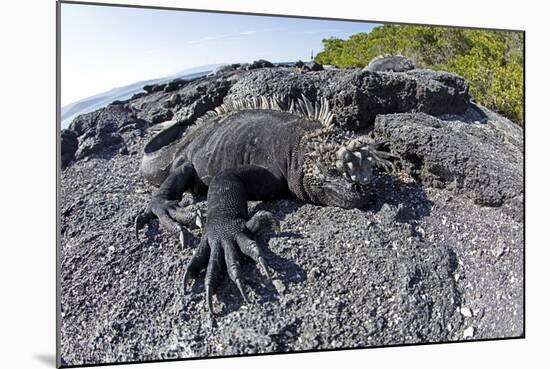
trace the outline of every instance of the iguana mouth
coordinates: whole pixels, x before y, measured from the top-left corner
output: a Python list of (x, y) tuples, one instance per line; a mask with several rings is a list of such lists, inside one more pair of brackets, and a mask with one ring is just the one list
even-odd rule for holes
[(341, 178), (340, 180), (335, 178), (331, 180), (327, 179), (325, 184), (323, 186), (319, 186), (325, 195), (325, 201), (326, 205), (351, 209), (352, 208), (359, 208), (365, 206), (369, 199), (368, 192), (368, 187), (355, 182), (352, 182)]

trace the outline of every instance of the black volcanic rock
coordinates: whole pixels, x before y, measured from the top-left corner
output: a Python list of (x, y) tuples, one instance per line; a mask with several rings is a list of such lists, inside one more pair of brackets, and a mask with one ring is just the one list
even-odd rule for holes
[[(243, 72), (234, 72), (200, 78), (189, 82), (176, 91), (169, 93), (153, 93), (131, 102), (130, 105), (134, 110), (139, 118), (153, 125), (167, 120), (174, 119), (180, 121), (190, 119), (195, 119), (218, 106), (222, 103), (224, 98), (231, 87)], [(177, 98), (173, 95), (177, 94)], [(162, 110), (162, 114), (158, 113)]]
[(290, 68), (272, 68), (253, 71), (239, 79), (231, 89), (225, 99), (237, 99), (278, 94), (285, 97), (297, 98), (303, 94), (312, 100), (325, 96), (329, 101), (335, 116), (335, 123), (349, 129), (362, 129), (371, 127), (377, 114), (408, 112), (424, 112), (431, 115), (450, 114), (460, 114), (465, 112), (469, 104), (468, 83), (458, 75), (427, 70), (415, 70), (404, 73), (375, 73), (353, 69), (349, 70), (333, 69), (311, 74), (301, 74)]
[(491, 206), (499, 206), (510, 201), (515, 217), (521, 218), (523, 189), (523, 164), (522, 129), (505, 118), (495, 116), (489, 120), (472, 108), (469, 113), (477, 119), (466, 122), (459, 120), (443, 120), (421, 113), (408, 113), (381, 115), (376, 118), (374, 133), (377, 142), (385, 143), (392, 152), (400, 156), (403, 169), (425, 186), (448, 189), (453, 193), (463, 193), (477, 204)]
[(306, 63), (302, 66), (306, 69), (310, 71), (319, 71), (323, 70), (323, 66), (313, 61), (311, 62)]
[(263, 59), (261, 59), (254, 61), (248, 68), (249, 70), (253, 69), (264, 68), (271, 68), (275, 66), (274, 64), (268, 61)]
[(78, 160), (91, 156), (104, 154), (109, 155), (113, 154), (124, 145), (124, 140), (120, 133), (127, 131), (134, 130), (142, 131), (146, 125), (144, 121), (136, 117), (128, 107), (124, 104), (112, 104), (108, 106), (91, 113), (82, 115), (76, 118), (71, 124), (69, 129), (75, 132), (78, 137), (78, 148), (75, 153), (75, 159)]
[(179, 89), (189, 82), (186, 80), (178, 79), (176, 79), (166, 84), (163, 90), (165, 92), (170, 92), (175, 91)]
[(148, 93), (159, 92), (164, 90), (167, 86), (167, 84), (166, 83), (162, 83), (160, 84), (146, 85), (142, 88)]
[(157, 107), (156, 109), (150, 110), (150, 114), (147, 120), (153, 125), (159, 123), (169, 120), (173, 117), (173, 112), (170, 110), (166, 108), (162, 107)]
[[(316, 73), (298, 73), (295, 67), (260, 67), (267, 64), (258, 60), (255, 67), (237, 64), (225, 66), (209, 76), (189, 81), (178, 80), (160, 85), (146, 86), (147, 95), (131, 99), (128, 105), (132, 107), (139, 118), (153, 124), (176, 118), (177, 120), (194, 119), (219, 105), (226, 99), (237, 99), (278, 94), (287, 98), (297, 98), (303, 94), (313, 100), (319, 97), (327, 97), (335, 115), (335, 122), (345, 128), (353, 130), (371, 128), (377, 114), (412, 112), (422, 112), (432, 115), (451, 114), (460, 114), (465, 112), (469, 104), (468, 83), (462, 78), (454, 74), (427, 70), (414, 70), (404, 73), (374, 73), (357, 69), (339, 69), (321, 70), (313, 64), (303, 64), (303, 68), (315, 70)], [(81, 117), (79, 125), (87, 126), (86, 120)], [(177, 103), (173, 99), (175, 94), (179, 97)]]
[(208, 77), (223, 74), (230, 71), (234, 71), (238, 69), (242, 66), (240, 63), (235, 63), (233, 64), (221, 65), (208, 74)]
[(96, 122), (103, 109), (100, 109), (95, 111), (77, 116), (72, 122), (69, 126), (68, 129), (76, 133), (77, 136), (81, 136), (87, 131), (95, 129)]

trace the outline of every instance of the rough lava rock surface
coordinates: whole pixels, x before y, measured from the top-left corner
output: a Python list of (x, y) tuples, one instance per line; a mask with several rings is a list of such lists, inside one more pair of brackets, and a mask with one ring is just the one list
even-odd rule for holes
[[(354, 69), (307, 70), (293, 67), (264, 67), (258, 63), (222, 68), (208, 77), (147, 87), (146, 92), (75, 119), (63, 136), (64, 169), (61, 175), (61, 269), (61, 363), (69, 365), (356, 347), (523, 336), (523, 129), (495, 113), (470, 103), (467, 82), (454, 74), (422, 70), (376, 73)], [(226, 278), (214, 299), (220, 316), (217, 327), (209, 327), (202, 276), (195, 281), (191, 293), (182, 294), (183, 270), (199, 240), (198, 230), (186, 241), (189, 247), (182, 249), (177, 240), (152, 223), (141, 244), (134, 240), (133, 221), (135, 214), (148, 203), (153, 189), (138, 174), (142, 150), (157, 124), (169, 119), (183, 125), (228, 99), (276, 93), (296, 97), (303, 93), (311, 99), (327, 97), (342, 129), (359, 129), (374, 136), (377, 141), (402, 157), (399, 177), (380, 175), (372, 185), (372, 200), (366, 208), (349, 210), (305, 204), (293, 199), (249, 204), (251, 212), (268, 209), (282, 222), (280, 234), (263, 234), (258, 238), (275, 277), (269, 284), (250, 261), (244, 263), (249, 291), (255, 302), (244, 306), (236, 288)], [(199, 197), (201, 207), (205, 207), (205, 197)]]

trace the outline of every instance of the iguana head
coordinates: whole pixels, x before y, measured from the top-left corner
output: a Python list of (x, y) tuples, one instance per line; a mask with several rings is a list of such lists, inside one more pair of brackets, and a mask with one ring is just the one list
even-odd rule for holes
[(326, 143), (315, 143), (311, 146), (311, 150), (306, 155), (303, 166), (304, 170), (303, 185), (304, 190), (313, 202), (325, 205), (347, 208), (355, 208), (365, 206), (368, 200), (368, 187), (374, 175), (374, 167), (381, 167), (391, 172), (395, 170), (394, 164), (386, 159), (395, 155), (376, 150), (366, 137), (361, 137), (345, 140), (341, 144), (342, 136), (334, 142)]

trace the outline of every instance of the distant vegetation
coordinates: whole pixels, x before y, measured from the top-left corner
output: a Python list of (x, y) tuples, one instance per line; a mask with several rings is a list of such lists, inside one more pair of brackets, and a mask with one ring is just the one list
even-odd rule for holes
[(419, 67), (455, 72), (470, 81), (470, 92), (477, 102), (507, 117), (518, 124), (523, 125), (523, 70), (524, 66), (523, 47), (523, 33), (517, 32), (461, 29), (441, 27), (404, 25), (384, 25), (375, 28), (369, 33), (358, 33), (345, 40), (337, 38), (323, 39), (324, 50), (315, 56), (315, 62), (322, 64), (331, 64), (340, 67), (365, 67), (373, 57), (382, 54), (401, 54), (411, 59)]

